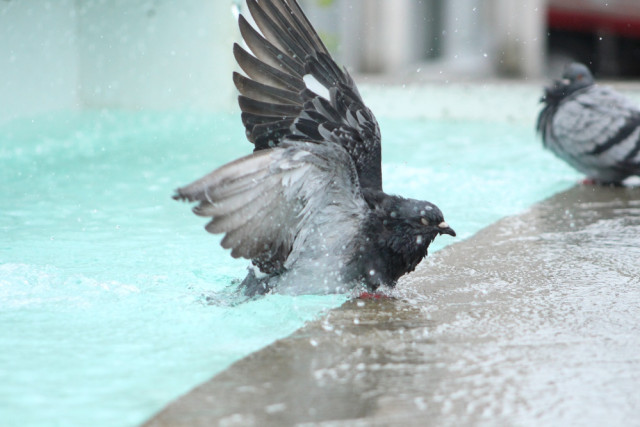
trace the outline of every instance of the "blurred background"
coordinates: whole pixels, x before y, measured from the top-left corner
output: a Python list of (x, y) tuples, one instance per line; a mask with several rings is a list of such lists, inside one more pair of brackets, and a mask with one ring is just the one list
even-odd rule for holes
[[(231, 44), (239, 39), (234, 16), (245, 8), (241, 0), (0, 0), (0, 123), (41, 113), (82, 109), (229, 110), (235, 105), (235, 94), (230, 75), (235, 66), (231, 51)], [(303, 7), (340, 63), (367, 81), (402, 84), (425, 81), (484, 81), (501, 78), (540, 81), (550, 76), (557, 77), (565, 63), (574, 60), (586, 62), (600, 79), (637, 78), (640, 74), (640, 1), (631, 0), (301, 0)]]

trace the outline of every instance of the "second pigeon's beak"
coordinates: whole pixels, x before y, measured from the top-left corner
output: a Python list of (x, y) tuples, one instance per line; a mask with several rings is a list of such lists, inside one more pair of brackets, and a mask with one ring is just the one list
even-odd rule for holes
[(438, 226), (438, 230), (439, 234), (448, 234), (454, 237), (456, 236), (456, 235), (455, 231), (451, 228), (449, 226), (447, 222), (443, 221)]

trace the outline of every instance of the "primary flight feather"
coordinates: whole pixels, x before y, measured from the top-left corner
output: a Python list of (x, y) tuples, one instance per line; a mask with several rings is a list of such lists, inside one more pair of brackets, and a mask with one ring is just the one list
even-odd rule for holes
[(383, 192), (381, 166), (381, 136), (375, 117), (365, 105), (349, 73), (338, 67), (295, 0), (248, 0), (247, 4), (257, 30), (241, 14), (239, 24), (241, 35), (252, 53), (235, 44), (233, 50), (237, 62), (247, 76), (234, 72), (233, 80), (240, 94), (239, 101), (247, 137), (254, 145), (254, 153), (227, 164), (189, 185), (178, 189), (173, 198), (199, 203), (194, 209), (195, 214), (212, 218), (205, 229), (212, 233), (225, 233), (221, 246), (231, 250), (232, 256), (250, 259), (253, 265), (240, 287), (249, 296), (276, 290), (292, 294), (340, 292), (361, 284), (373, 291), (382, 285), (393, 286), (402, 275), (412, 271), (426, 255), (430, 243), (440, 234), (456, 235), (433, 203), (389, 195)]

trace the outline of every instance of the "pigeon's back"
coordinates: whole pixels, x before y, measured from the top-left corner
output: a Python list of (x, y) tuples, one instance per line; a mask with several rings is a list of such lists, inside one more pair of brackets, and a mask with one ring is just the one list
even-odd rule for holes
[(618, 183), (630, 176), (640, 173), (640, 109), (632, 101), (608, 87), (599, 86), (595, 84), (572, 93), (553, 104), (546, 107), (541, 114), (539, 128), (542, 134), (545, 147), (590, 178), (602, 183)]

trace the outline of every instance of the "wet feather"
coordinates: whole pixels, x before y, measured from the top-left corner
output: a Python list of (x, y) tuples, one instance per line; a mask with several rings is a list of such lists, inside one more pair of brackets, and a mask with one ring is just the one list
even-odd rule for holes
[(432, 203), (388, 195), (382, 191), (380, 131), (375, 117), (365, 105), (350, 75), (336, 64), (295, 0), (247, 0), (248, 7), (260, 31), (252, 28), (244, 17), (238, 18), (241, 33), (253, 55), (235, 44), (233, 53), (246, 76), (234, 72), (233, 80), (240, 93), (238, 99), (247, 136), (254, 145), (254, 153), (223, 166), (197, 181), (177, 190), (174, 198), (200, 203), (193, 209), (196, 214), (211, 218), (205, 229), (211, 233), (224, 234), (221, 244), (232, 256), (250, 259), (254, 265), (240, 287), (247, 296), (267, 292), (276, 287), (280, 292), (299, 293), (337, 292), (361, 284), (372, 290), (382, 285), (394, 286), (399, 277), (413, 270), (426, 254), (429, 245), (438, 234), (456, 234), (446, 223), (439, 209)]

